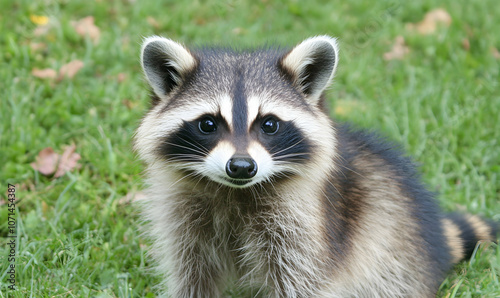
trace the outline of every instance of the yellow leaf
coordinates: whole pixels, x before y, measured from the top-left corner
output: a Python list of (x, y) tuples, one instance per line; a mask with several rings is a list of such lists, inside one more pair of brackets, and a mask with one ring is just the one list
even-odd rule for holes
[(49, 17), (45, 16), (35, 15), (30, 15), (30, 19), (34, 24), (39, 25), (46, 25), (49, 21)]

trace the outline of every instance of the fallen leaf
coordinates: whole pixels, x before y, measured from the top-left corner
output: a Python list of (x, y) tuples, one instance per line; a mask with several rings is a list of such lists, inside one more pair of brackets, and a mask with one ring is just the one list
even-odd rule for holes
[(462, 41), (462, 47), (467, 51), (471, 50), (470, 49), (470, 43), (468, 38), (464, 38)]
[(81, 19), (77, 21), (72, 21), (71, 24), (79, 36), (86, 37), (88, 36), (96, 45), (99, 41), (100, 37), (100, 30), (94, 23), (94, 17), (92, 16), (88, 16), (86, 17)]
[(141, 191), (133, 191), (128, 193), (127, 194), (127, 195), (123, 197), (118, 200), (118, 204), (121, 205), (130, 204), (128, 203), (144, 200), (146, 199), (146, 195)]
[(411, 31), (416, 31), (420, 34), (425, 35), (431, 34), (435, 32), (439, 24), (449, 27), (452, 21), (451, 17), (447, 11), (441, 8), (439, 8), (431, 11), (426, 14), (421, 22), (414, 24), (411, 23), (406, 26)]
[(384, 60), (401, 60), (408, 54), (410, 50), (409, 49), (406, 45), (403, 36), (397, 36), (393, 45), (391, 51), (387, 52), (383, 55)]
[(50, 25), (48, 24), (46, 25), (42, 25), (38, 26), (34, 29), (33, 33), (35, 37), (38, 37), (46, 35), (49, 31), (50, 29)]
[(38, 171), (44, 175), (49, 176), (53, 174), (56, 170), (57, 166), (60, 156), (56, 153), (54, 151), (50, 146), (40, 151), (36, 158), (35, 162), (30, 164), (33, 169)]
[(123, 82), (126, 78), (127, 77), (125, 73), (118, 73), (117, 78), (117, 79), (119, 83)]
[(48, 24), (49, 20), (50, 19), (46, 16), (34, 15), (30, 15), (30, 19), (34, 24), (39, 25), (44, 25)]
[(58, 165), (56, 173), (55, 172), (54, 177), (60, 177), (64, 175), (65, 173), (70, 171), (74, 169), (75, 168), (79, 168), (78, 159), (79, 161), (81, 157), (79, 153), (75, 153), (76, 147), (75, 143), (69, 146), (66, 146), (64, 151), (60, 159), (60, 161)]
[(31, 74), (32, 72), (32, 75), (38, 78), (45, 79), (53, 79), (57, 77), (57, 71), (53, 69), (48, 68), (44, 69), (33, 68)]
[(160, 23), (154, 18), (150, 16), (148, 16), (147, 19), (148, 24), (157, 29), (160, 28)]
[(42, 42), (31, 42), (30, 41), (29, 46), (32, 51), (45, 50), (47, 48), (47, 44)]
[(32, 75), (39, 78), (44, 79), (53, 79), (57, 78), (58, 82), (64, 78), (72, 79), (85, 64), (80, 60), (74, 60), (66, 64), (62, 65), (58, 72), (56, 70), (48, 68), (42, 69), (34, 68), (32, 71)]
[(79, 70), (84, 66), (84, 63), (80, 60), (74, 60), (62, 66), (59, 70), (59, 74), (58, 79), (60, 79), (65, 78), (65, 77), (70, 79), (74, 77)]
[(44, 149), (40, 151), (36, 158), (35, 162), (30, 164), (33, 169), (38, 171), (42, 174), (46, 176), (51, 176), (53, 173), (55, 178), (61, 177), (63, 175), (67, 172), (80, 167), (78, 161), (80, 158), (80, 154), (75, 153), (76, 145), (72, 144), (74, 145), (66, 146), (62, 156), (58, 154), (50, 147)]

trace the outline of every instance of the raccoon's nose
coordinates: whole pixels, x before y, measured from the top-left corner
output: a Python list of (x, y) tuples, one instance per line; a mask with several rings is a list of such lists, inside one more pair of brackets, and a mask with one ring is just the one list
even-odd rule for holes
[(248, 157), (233, 157), (227, 162), (226, 167), (226, 172), (228, 176), (234, 179), (247, 179), (251, 178), (255, 176), (257, 172), (257, 164), (252, 158)]

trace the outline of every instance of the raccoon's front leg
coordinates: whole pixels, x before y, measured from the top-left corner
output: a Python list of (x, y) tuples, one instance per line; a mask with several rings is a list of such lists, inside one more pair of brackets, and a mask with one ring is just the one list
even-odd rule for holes
[(255, 225), (259, 231), (254, 230), (249, 233), (248, 242), (245, 246), (246, 250), (242, 263), (250, 267), (251, 274), (250, 279), (255, 280), (260, 280), (269, 297), (320, 297), (321, 281), (325, 279), (324, 270), (327, 260), (322, 258), (325, 254), (321, 254), (321, 245), (316, 238), (316, 233), (295, 222), (284, 223), (283, 221), (273, 222), (269, 219), (265, 219), (266, 223)]
[(168, 289), (169, 297), (191, 298), (202, 297), (220, 297), (224, 287), (222, 277), (226, 275), (224, 265), (225, 261), (218, 255), (219, 252), (211, 245), (190, 236), (184, 235), (183, 239), (178, 239), (178, 243), (174, 244), (175, 250), (173, 258), (173, 268), (169, 268), (168, 277)]
[(163, 218), (155, 228), (156, 231), (161, 231), (160, 238), (155, 243), (154, 255), (159, 256), (162, 269), (166, 274), (168, 296), (177, 298), (216, 297), (221, 297), (225, 287), (227, 277), (233, 267), (229, 265), (230, 256), (228, 246), (228, 233), (215, 222), (211, 206), (206, 204), (206, 200), (189, 197), (181, 199), (179, 204), (172, 204), (162, 213)]

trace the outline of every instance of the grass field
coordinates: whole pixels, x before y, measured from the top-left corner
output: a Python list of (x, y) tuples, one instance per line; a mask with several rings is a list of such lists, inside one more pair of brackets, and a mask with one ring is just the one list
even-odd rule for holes
[[(436, 191), (443, 209), (466, 211), (500, 221), (500, 95), (499, 82), (500, 60), (500, 6), (495, 0), (457, 1), (390, 1), (242, 1), (111, 1), (28, 1), (0, 0), (0, 173), (2, 204), (0, 214), (0, 297), (155, 297), (153, 286), (158, 280), (147, 272), (148, 260), (145, 255), (148, 244), (137, 232), (136, 207), (119, 199), (142, 188), (140, 164), (131, 150), (131, 137), (149, 103), (148, 94), (140, 68), (138, 55), (142, 38), (154, 34), (167, 36), (188, 44), (216, 43), (238, 45), (259, 45), (266, 42), (292, 45), (309, 36), (327, 34), (338, 37), (341, 47), (341, 60), (335, 82), (328, 95), (332, 103), (332, 115), (338, 119), (351, 121), (363, 127), (375, 128), (403, 145), (420, 164), (425, 181)], [(439, 292), (441, 297), (500, 297), (500, 247), (492, 245), (487, 249), (478, 249), (474, 258), (457, 266), (444, 282)], [(68, 144), (75, 144), (81, 166), (58, 178), (44, 176), (30, 166), (42, 148), (51, 147), (59, 154)], [(443, 8), (452, 18), (451, 24), (440, 25), (425, 36), (409, 26), (423, 20), (426, 13), (436, 8)], [(16, 184), (17, 238), (8, 238), (7, 183)], [(32, 73), (34, 69), (51, 69), (57, 73), (62, 66), (74, 60), (83, 61), (83, 67), (72, 77), (39, 78)], [(8, 241), (16, 239), (16, 291), (8, 290)], [(397, 36), (403, 36), (409, 51), (401, 59), (385, 60), (384, 53), (389, 52)], [(92, 15), (100, 36), (87, 25), (88, 35), (78, 33), (73, 22)]]

